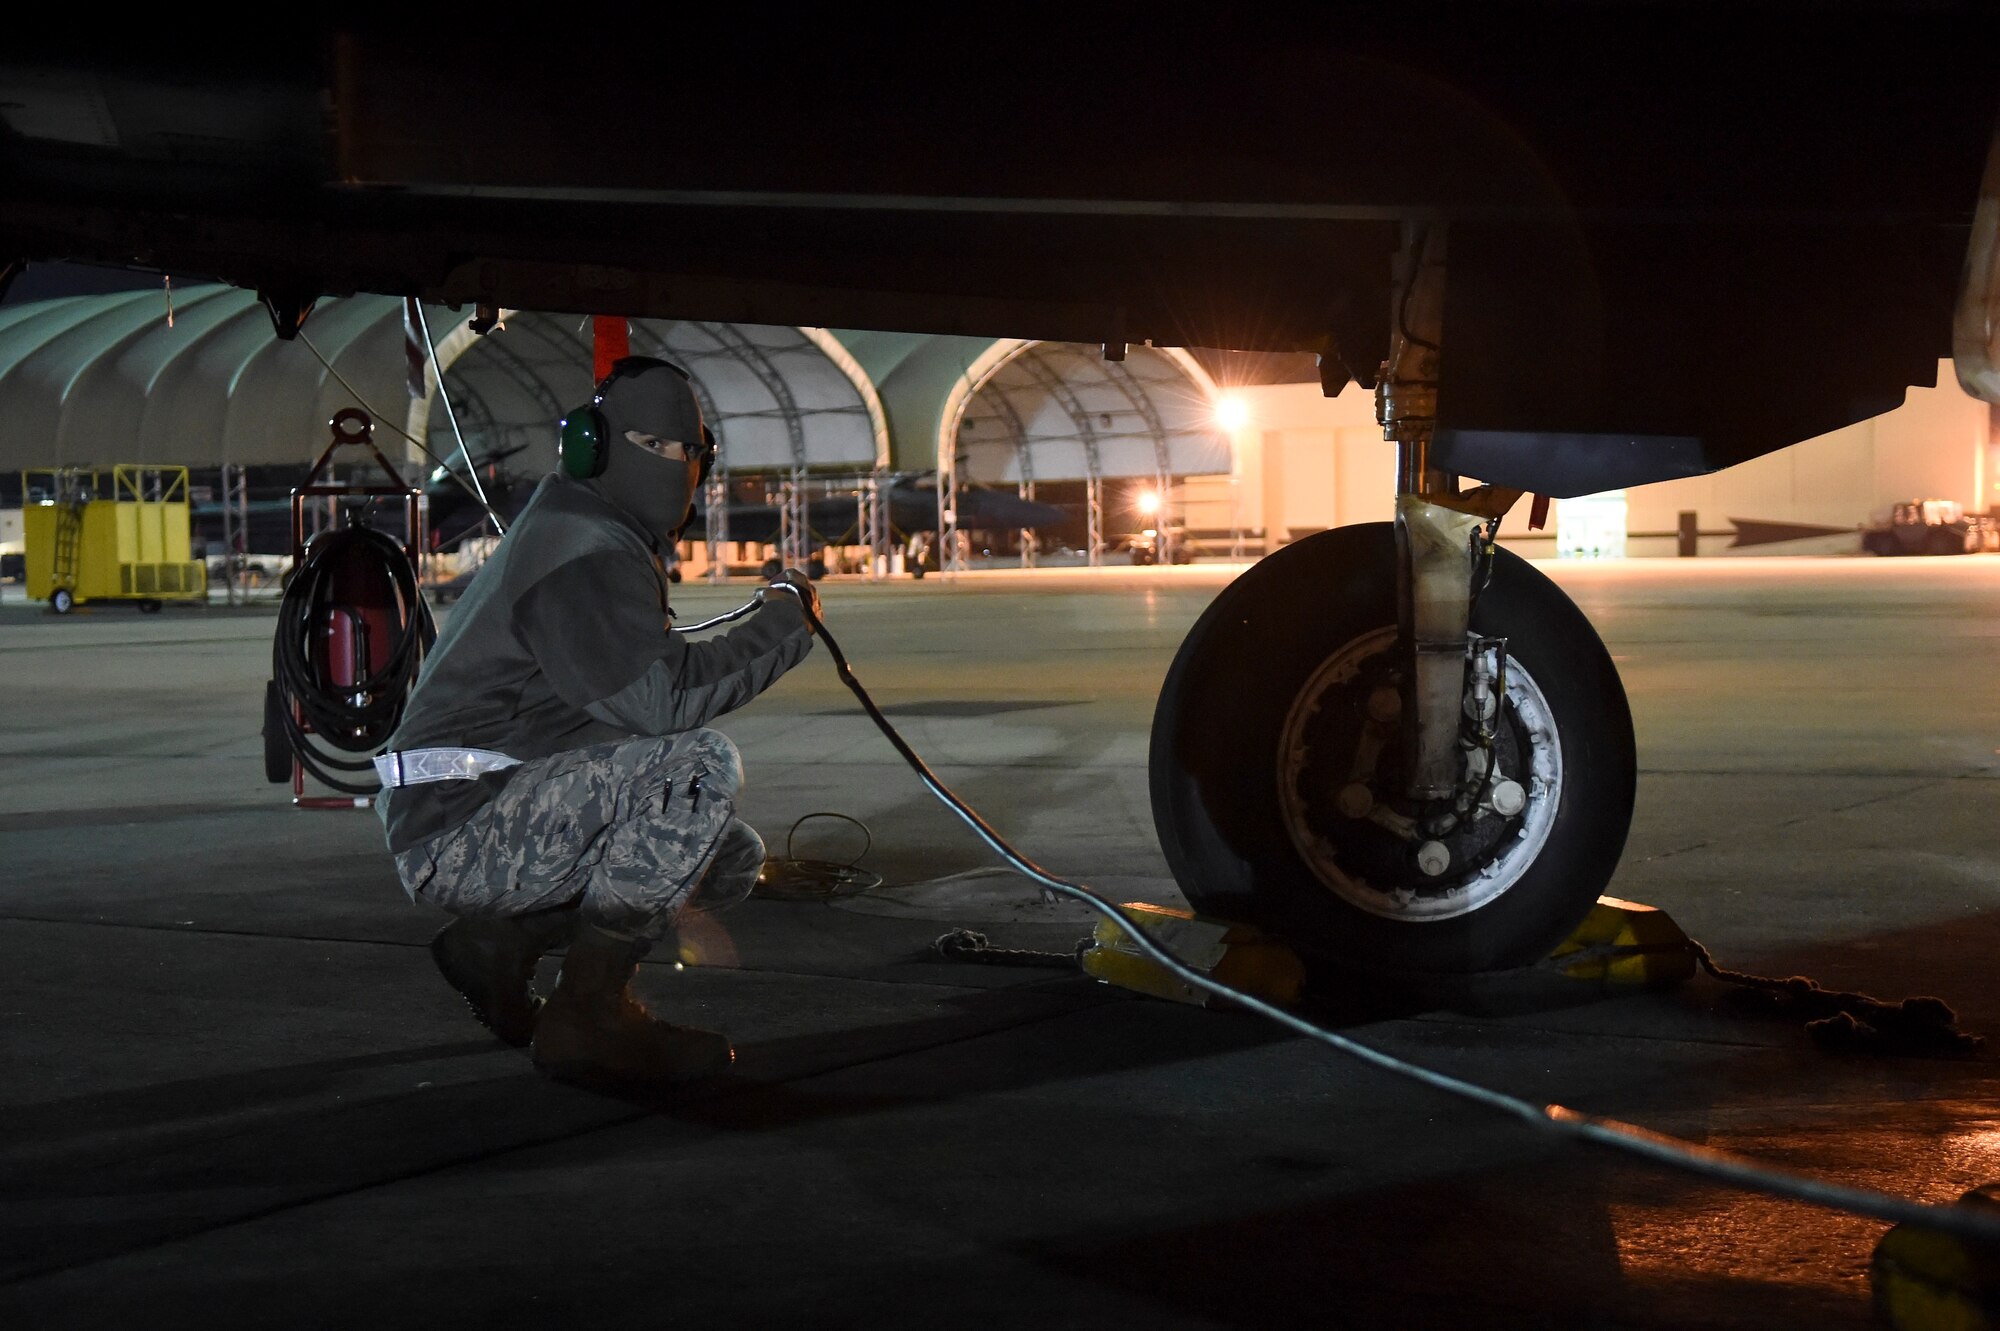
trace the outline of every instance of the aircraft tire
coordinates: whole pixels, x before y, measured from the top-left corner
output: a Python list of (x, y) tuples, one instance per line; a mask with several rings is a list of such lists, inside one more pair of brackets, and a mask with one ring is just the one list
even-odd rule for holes
[(264, 768), (266, 780), (277, 785), (291, 781), (293, 757), (283, 715), (286, 704), (275, 680), (268, 680), (264, 703), (264, 714), (261, 734)]
[[(1351, 778), (1366, 699), (1395, 679), (1396, 567), (1393, 527), (1382, 523), (1333, 529), (1285, 547), (1252, 567), (1225, 589), (1193, 627), (1170, 668), (1155, 711), (1149, 765), (1153, 812), (1163, 850), (1177, 881), (1197, 912), (1262, 924), (1319, 961), (1379, 972), (1466, 973), (1510, 968), (1538, 962), (1580, 922), (1611, 877), (1627, 838), (1637, 777), (1630, 711), (1613, 663), (1585, 616), (1550, 580), (1503, 549), (1471, 619), (1475, 634), (1509, 639), (1508, 707), (1498, 726), (1502, 776), (1518, 777), (1528, 796), (1518, 817), (1485, 816), (1467, 823), (1450, 869), (1434, 880), (1420, 873), (1411, 845), (1371, 821), (1341, 817), (1332, 801)], [(1379, 790), (1393, 790), (1394, 742), (1384, 745)]]

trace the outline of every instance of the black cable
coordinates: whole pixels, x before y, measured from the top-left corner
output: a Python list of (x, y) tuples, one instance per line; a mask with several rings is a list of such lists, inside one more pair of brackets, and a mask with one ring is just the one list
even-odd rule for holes
[(422, 303), (419, 299), (406, 308), (414, 308), (430, 359), (430, 364), (434, 373), (439, 397), (443, 403), (469, 477), (479, 502), (495, 525), (500, 535), (505, 536), (506, 527), (488, 501), (478, 475), (477, 468), (470, 456), (445, 382), (443, 368), (439, 360)]
[[(358, 785), (336, 774), (372, 771), (372, 756), (384, 746), (398, 723), (424, 656), (436, 637), (435, 625), (420, 592), (417, 575), (401, 546), (385, 534), (358, 524), (319, 533), (308, 544), (281, 598), (273, 647), (273, 674), (280, 696), (280, 710), (288, 743), (304, 769), (324, 784), (345, 794), (368, 795), (378, 792), (379, 784)], [(363, 559), (375, 559), (394, 588), (403, 611), (383, 667), (346, 686), (326, 679), (315, 659), (313, 637), (328, 627), (321, 615), (330, 607), (331, 578), (359, 542)], [(359, 759), (345, 758), (311, 742), (310, 734), (338, 751), (369, 755)]]
[[(883, 883), (882, 875), (857, 867), (872, 845), (872, 832), (864, 821), (832, 810), (805, 814), (795, 820), (787, 834), (784, 856), (768, 856), (755, 884), (755, 895), (776, 900), (825, 900), (871, 891)], [(793, 843), (799, 826), (815, 818), (843, 820), (861, 830), (865, 841), (860, 851), (846, 862), (795, 855)]]
[(1497, 561), (1497, 538), (1503, 515), (1496, 515), (1485, 524), (1483, 530), (1476, 529), (1473, 535), (1475, 574), (1477, 580), (1472, 588), (1468, 606), (1468, 615), (1476, 609), (1480, 597), (1491, 584)]
[(852, 868), (872, 849), (872, 831), (864, 821), (849, 815), (832, 811), (818, 811), (803, 815), (796, 819), (789, 830), (786, 841), (786, 857), (796, 858), (793, 853), (793, 845), (798, 827), (813, 819), (831, 819), (845, 822), (860, 830), (864, 839), (862, 849), (841, 867)]
[(1557, 1104), (1538, 1104), (1408, 1061), (1325, 1028), (1257, 996), (1218, 981), (1181, 961), (1117, 906), (1079, 884), (1050, 875), (1019, 852), (943, 782), (899, 734), (856, 677), (845, 656), (807, 597), (799, 596), (808, 623), (825, 644), (840, 677), (878, 729), (929, 790), (1012, 866), (1052, 891), (1077, 900), (1118, 926), (1133, 949), (1197, 990), (1221, 998), (1378, 1069), (1504, 1114), (1537, 1131), (1607, 1147), (1722, 1184), (1894, 1223), (1907, 1223), (1988, 1243), (2000, 1243), (2000, 1218), (1968, 1206), (1926, 1204), (1864, 1188), (1851, 1187), (1770, 1168), (1731, 1153), (1665, 1135), (1632, 1123), (1588, 1114)]

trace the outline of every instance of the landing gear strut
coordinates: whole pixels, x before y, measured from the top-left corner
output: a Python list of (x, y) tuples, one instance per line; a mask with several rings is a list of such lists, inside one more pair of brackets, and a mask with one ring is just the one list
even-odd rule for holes
[(1636, 769), (1630, 714), (1614, 665), (1586, 618), (1550, 580), (1493, 542), (1499, 519), (1520, 493), (1487, 485), (1469, 491), (1428, 464), (1436, 411), (1444, 249), (1441, 225), (1410, 224), (1399, 259), (1391, 351), (1378, 383), (1378, 417), (1400, 452), (1396, 521), (1330, 530), (1283, 548), (1227, 587), (1190, 633), (1169, 673), (1155, 716), (1149, 769), (1155, 820), (1170, 867), (1197, 911), (1266, 924), (1309, 952), (1386, 970), (1479, 971), (1535, 962), (1579, 923), (1614, 872), (1630, 822)]

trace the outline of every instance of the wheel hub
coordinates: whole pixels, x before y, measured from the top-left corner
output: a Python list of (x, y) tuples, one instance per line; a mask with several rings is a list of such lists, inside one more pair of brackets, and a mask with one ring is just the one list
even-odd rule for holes
[(1412, 921), (1439, 921), (1475, 911), (1502, 896), (1532, 865), (1551, 831), (1562, 788), (1561, 758), (1550, 706), (1528, 671), (1511, 661), (1501, 673), (1477, 665), (1471, 672), (1460, 745), (1460, 780), (1454, 798), (1420, 801), (1408, 799), (1395, 628), (1386, 627), (1355, 639), (1329, 657), (1301, 688), (1287, 715), (1278, 746), (1278, 790), (1285, 827), (1294, 847), (1323, 887), (1344, 901), (1377, 916)]

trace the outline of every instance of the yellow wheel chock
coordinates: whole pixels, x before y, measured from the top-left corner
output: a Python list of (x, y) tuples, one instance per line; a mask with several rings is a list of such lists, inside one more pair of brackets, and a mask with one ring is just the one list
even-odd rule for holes
[[(1686, 934), (1659, 908), (1602, 896), (1581, 925), (1537, 969), (1609, 990), (1670, 988), (1691, 978), (1696, 968), (1695, 952)], [(1211, 978), (1283, 1006), (1295, 1006), (1304, 991), (1306, 972), (1301, 956), (1284, 941), (1253, 926), (1142, 903), (1127, 903), (1121, 907), (1155, 942)], [(1095, 927), (1091, 947), (1082, 954), (1082, 968), (1097, 979), (1144, 994), (1195, 1005), (1220, 1006), (1223, 1002), (1184, 982), (1138, 951), (1123, 927), (1102, 919)]]

